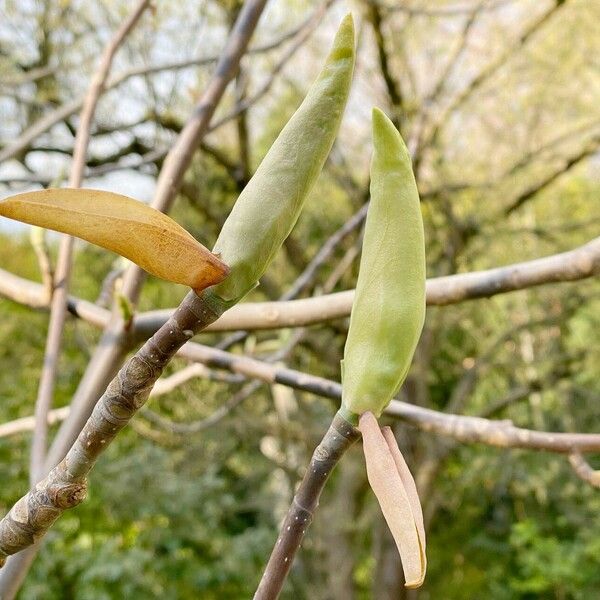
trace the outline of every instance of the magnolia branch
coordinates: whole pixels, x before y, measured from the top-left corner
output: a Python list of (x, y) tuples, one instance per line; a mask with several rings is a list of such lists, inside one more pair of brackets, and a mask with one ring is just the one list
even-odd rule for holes
[[(577, 474), (592, 485), (599, 485), (598, 475), (581, 456), (582, 453), (600, 452), (600, 434), (545, 432), (517, 427), (509, 420), (495, 420), (472, 416), (449, 414), (421, 407), (394, 399), (386, 410), (386, 414), (398, 418), (422, 431), (444, 436), (462, 443), (478, 443), (501, 448), (516, 448), (566, 454)], [(227, 369), (235, 373), (271, 384), (278, 384), (341, 401), (341, 385), (336, 382), (251, 358), (232, 354), (224, 351), (189, 342), (178, 352), (180, 356), (214, 367)], [(31, 417), (0, 425), (0, 437), (23, 432), (31, 428)], [(180, 434), (200, 431), (213, 424), (212, 419), (198, 427), (181, 426), (173, 429), (171, 423), (166, 424), (159, 419), (152, 419), (155, 423)], [(59, 409), (49, 414), (53, 421), (66, 417), (66, 409)]]
[[(487, 270), (435, 278), (427, 280), (427, 305), (432, 306), (442, 306), (528, 288), (544, 284), (580, 280), (600, 274), (600, 237), (573, 250), (538, 259)], [(240, 329), (250, 330), (305, 326), (349, 316), (354, 296), (354, 290), (297, 300), (254, 303), (241, 303), (226, 313), (207, 331), (230, 331)], [(136, 321), (136, 331), (145, 334), (153, 331), (167, 318), (170, 311), (153, 311), (140, 315)]]
[[(432, 306), (443, 306), (479, 298), (483, 298), (550, 283), (578, 281), (600, 274), (600, 237), (572, 250), (541, 258), (487, 270), (434, 278), (427, 281), (427, 305)], [(268, 302), (244, 303), (234, 306), (216, 322), (209, 327), (206, 331), (224, 331), (272, 329), (310, 325), (348, 316), (352, 305), (354, 290), (297, 300)], [(42, 285), (0, 269), (0, 294), (10, 299), (33, 308), (47, 308)], [(91, 302), (70, 296), (68, 306), (72, 314), (98, 327), (105, 327), (110, 317), (109, 312)], [(135, 318), (134, 331), (141, 337), (151, 334), (167, 319), (172, 309), (141, 313)]]
[(0, 522), (0, 567), (5, 559), (37, 542), (64, 511), (77, 505), (86, 497), (87, 476), (100, 455), (146, 401), (153, 386), (167, 364), (181, 346), (208, 323), (214, 321), (224, 309), (211, 295), (190, 292), (169, 320), (121, 369), (98, 402), (85, 426), (63, 460), (41, 481), (19, 500)]
[(569, 455), (569, 462), (575, 473), (584, 481), (595, 487), (600, 488), (600, 470), (594, 470), (581, 454), (580, 452), (576, 451)]
[[(546, 451), (566, 454), (600, 452), (600, 434), (544, 432), (517, 427), (509, 420), (496, 420), (473, 416), (455, 415), (425, 408), (398, 400), (393, 400), (385, 412), (421, 430), (451, 438), (464, 443), (479, 443), (504, 448), (517, 448)], [(269, 384), (279, 384), (339, 401), (341, 400), (341, 385), (328, 379), (304, 373), (287, 367), (240, 355), (188, 341), (176, 354), (182, 358), (214, 368), (224, 369), (247, 378), (259, 380)], [(3, 425), (0, 434), (5, 430), (9, 436), (19, 426), (23, 432), (24, 419)]]

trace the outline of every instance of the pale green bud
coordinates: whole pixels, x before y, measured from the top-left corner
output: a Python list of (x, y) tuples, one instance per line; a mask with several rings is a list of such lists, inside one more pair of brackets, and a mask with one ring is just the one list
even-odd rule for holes
[(373, 140), (374, 148), (371, 166), (371, 201), (366, 222), (361, 262), (342, 365), (342, 408), (357, 415), (369, 411), (379, 416), (398, 390), (407, 375), (423, 326), (425, 314), (425, 258), (423, 226), (418, 193), (408, 151), (399, 133), (389, 119), (379, 109), (373, 109)]
[(352, 18), (349, 14), (342, 22), (335, 38), (333, 46), (321, 73), (301, 105), (281, 132), (248, 184), (239, 197), (223, 227), (213, 250), (231, 269), (229, 277), (214, 288), (214, 293), (230, 303), (238, 301), (257, 285), (258, 281), (296, 222), (303, 204), (319, 175), (336, 137), (351, 85), (355, 57), (354, 40), (354, 27)]

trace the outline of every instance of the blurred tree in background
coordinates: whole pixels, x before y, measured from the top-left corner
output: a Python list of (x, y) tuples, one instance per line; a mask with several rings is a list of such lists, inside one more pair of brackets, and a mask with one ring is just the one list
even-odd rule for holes
[[(296, 228), (249, 301), (274, 300), (283, 297), (332, 233), (344, 225), (368, 199), (370, 109), (377, 104), (393, 117), (412, 151), (425, 222), (429, 277), (486, 269), (569, 250), (599, 235), (600, 147), (600, 2), (579, 0), (355, 1), (269, 2), (247, 54), (190, 166), (171, 214), (209, 248), (238, 195), (311, 82), (336, 24), (351, 9), (358, 21), (358, 63), (351, 100), (329, 162)], [(213, 374), (191, 379), (154, 399), (97, 464), (87, 502), (57, 522), (23, 586), (20, 598), (246, 598), (252, 595), (297, 481), (338, 403), (315, 394)], [(564, 455), (459, 444), (451, 438), (422, 432), (396, 419), (393, 425), (418, 484), (428, 527), (429, 571), (423, 590), (405, 592), (396, 549), (367, 484), (360, 452), (352, 450), (334, 475), (282, 596), (289, 599), (518, 598), (590, 599), (600, 595), (600, 495), (575, 475)], [(401, 398), (424, 408), (514, 421), (519, 426), (544, 431), (595, 432), (600, 424), (600, 283), (595, 279), (563, 283), (429, 309), (424, 333)], [(211, 0), (195, 3), (162, 2), (146, 15), (115, 59), (111, 77), (130, 74), (103, 94), (96, 113), (85, 184), (149, 200), (166, 153), (203, 92), (217, 57), (242, 2)], [(59, 183), (68, 171), (80, 105), (28, 141), (23, 132), (83, 96), (99, 53), (128, 11), (128, 2), (0, 1), (0, 193)], [(0, 298), (0, 424), (32, 414), (46, 337), (47, 313)], [(312, 328), (252, 332), (230, 348), (234, 352), (277, 361), (304, 372), (337, 380), (348, 320), (336, 319)], [(93, 325), (72, 317), (67, 322), (55, 393), (55, 406), (69, 404), (101, 333)], [(352, 229), (300, 290), (300, 298), (355, 287), (360, 249), (360, 227)], [(4, 514), (28, 487), (30, 432), (0, 438), (0, 513)], [(115, 267), (115, 257), (82, 243), (76, 251), (71, 294), (95, 302)], [(26, 233), (2, 221), (0, 268), (40, 282), (38, 263)], [(175, 306), (184, 289), (149, 278), (137, 308), (138, 312)], [(212, 426), (193, 427), (233, 398), (240, 401)], [(201, 342), (214, 346), (229, 335), (202, 334)], [(189, 363), (176, 358), (167, 375), (179, 372)]]

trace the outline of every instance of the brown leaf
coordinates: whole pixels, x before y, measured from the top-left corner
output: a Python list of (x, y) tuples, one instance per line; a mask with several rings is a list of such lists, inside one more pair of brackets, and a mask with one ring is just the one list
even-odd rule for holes
[(402, 454), (399, 448), (395, 437), (391, 428), (386, 426), (381, 429), (383, 435), (387, 443), (398, 472), (402, 481), (408, 497), (420, 542), (423, 566), (423, 576), (426, 570), (426, 538), (422, 508), (414, 479)]
[(62, 188), (23, 193), (0, 201), (0, 215), (27, 223), (75, 236), (124, 256), (157, 277), (188, 286), (198, 291), (222, 281), (228, 275), (228, 267), (173, 220), (162, 213), (134, 199), (114, 193), (99, 190)]
[(369, 411), (360, 416), (359, 428), (363, 436), (363, 445), (369, 482), (377, 498), (399, 551), (405, 576), (406, 586), (410, 588), (419, 587), (423, 582), (425, 573), (424, 546), (421, 542), (410, 499), (386, 439), (382, 433), (375, 417)]

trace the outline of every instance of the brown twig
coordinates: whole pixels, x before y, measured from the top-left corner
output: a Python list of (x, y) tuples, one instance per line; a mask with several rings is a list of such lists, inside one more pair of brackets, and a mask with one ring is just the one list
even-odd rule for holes
[(449, 122), (449, 117), (453, 114), (487, 82), (517, 53), (536, 35), (555, 14), (566, 4), (566, 0), (562, 1), (554, 1), (551, 6), (526, 27), (516, 41), (507, 45), (506, 50), (486, 64), (468, 84), (463, 90), (459, 92), (449, 105), (443, 109), (439, 115), (432, 123), (430, 129), (426, 135), (422, 146), (433, 146), (435, 141), (444, 125)]
[[(600, 434), (545, 432), (516, 427), (508, 420), (495, 420), (474, 416), (456, 415), (429, 409), (394, 399), (386, 410), (386, 414), (398, 418), (420, 430), (440, 435), (465, 443), (477, 443), (504, 448), (516, 448), (545, 451), (564, 454), (600, 452)], [(270, 364), (260, 360), (230, 353), (225, 351), (195, 343), (188, 343), (178, 352), (178, 356), (216, 368), (226, 369), (234, 373), (262, 381), (269, 384), (281, 384), (292, 388), (339, 401), (341, 400), (341, 385), (328, 379), (304, 373), (279, 365)]]
[[(427, 305), (432, 306), (443, 306), (528, 288), (549, 283), (580, 280), (600, 274), (600, 237), (573, 250), (533, 260), (487, 270), (435, 278), (427, 280)], [(244, 303), (236, 306), (211, 327), (210, 331), (245, 329), (271, 329), (309, 325), (349, 316), (355, 291), (348, 291), (284, 302)], [(156, 311), (140, 315), (136, 322), (139, 331), (151, 331), (167, 317), (169, 311)]]
[[(573, 451), (586, 452), (600, 452), (600, 434), (564, 433), (544, 432), (515, 427), (511, 422), (506, 420), (500, 421), (470, 416), (454, 415), (429, 409), (394, 399), (386, 410), (387, 414), (399, 418), (423, 431), (435, 433), (466, 443), (481, 443), (498, 447), (530, 449), (569, 454)], [(269, 364), (259, 360), (229, 353), (224, 351), (194, 343), (188, 343), (179, 351), (179, 356), (218, 368), (224, 368), (236, 373), (264, 381), (271, 384), (277, 383), (339, 401), (341, 400), (341, 385), (334, 381), (300, 372), (283, 366)]]
[(170, 319), (121, 369), (97, 404), (85, 426), (61, 463), (55, 468), (27, 494), (20, 499), (0, 522), (0, 566), (10, 556), (37, 542), (64, 511), (77, 505), (86, 497), (87, 475), (100, 455), (146, 401), (153, 386), (164, 368), (182, 345), (225, 310), (223, 303), (208, 291), (198, 294), (190, 292)]
[(579, 452), (574, 452), (569, 455), (569, 462), (576, 474), (584, 481), (585, 481), (594, 487), (600, 488), (600, 470), (594, 470)]
[(304, 477), (294, 497), (287, 515), (281, 527), (279, 536), (269, 559), (257, 590), (253, 600), (275, 600), (279, 594), (297, 551), (318, 507), (320, 495), (331, 473), (343, 455), (360, 437), (360, 432), (338, 414), (336, 414), (327, 432), (315, 450)]
[(290, 47), (273, 67), (269, 76), (256, 92), (251, 96), (237, 103), (234, 109), (210, 126), (210, 132), (215, 130), (244, 113), (266, 95), (273, 85), (277, 77), (285, 66), (305, 43), (312, 34), (321, 21), (324, 14), (327, 10), (336, 0), (325, 0), (304, 23), (298, 32), (297, 38)]
[[(209, 380), (220, 381), (230, 383), (240, 383), (246, 380), (243, 377), (225, 373), (212, 371), (200, 363), (194, 363), (171, 376), (158, 379), (150, 394), (150, 398), (170, 393), (178, 386), (194, 377), (202, 377)], [(8, 437), (33, 431), (35, 424), (35, 416), (27, 416), (0, 424), (0, 438)], [(51, 410), (48, 414), (48, 425), (59, 423), (66, 419), (70, 411), (70, 406)], [(150, 419), (149, 410), (145, 406), (141, 412)], [(193, 424), (185, 423), (186, 428)], [(166, 420), (158, 424), (166, 424)]]

